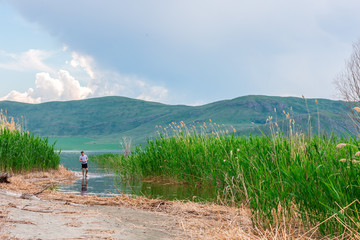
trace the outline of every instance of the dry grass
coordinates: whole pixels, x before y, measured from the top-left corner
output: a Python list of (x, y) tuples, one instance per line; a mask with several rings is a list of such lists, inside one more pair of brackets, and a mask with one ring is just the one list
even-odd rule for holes
[(81, 227), (83, 224), (83, 222), (70, 222), (66, 224), (67, 226), (74, 227)]
[(0, 189), (4, 189), (6, 190), (19, 192), (29, 194), (33, 194), (37, 193), (43, 189), (43, 188), (48, 187), (52, 185), (56, 185), (60, 183), (72, 183), (76, 178), (73, 172), (68, 170), (64, 167), (61, 164), (57, 170), (37, 171), (33, 171), (26, 173), (22, 173), (14, 174), (10, 179), (10, 184), (4, 184), (6, 183), (0, 185)]
[(3, 109), (1, 109), (0, 112), (0, 129), (5, 129), (5, 128), (10, 130), (11, 131), (19, 130), (20, 132), (21, 128), (20, 125), (16, 124), (13, 117), (9, 118), (11, 119), (9, 121), (8, 118), (6, 114), (7, 113), (6, 110), (4, 114)]

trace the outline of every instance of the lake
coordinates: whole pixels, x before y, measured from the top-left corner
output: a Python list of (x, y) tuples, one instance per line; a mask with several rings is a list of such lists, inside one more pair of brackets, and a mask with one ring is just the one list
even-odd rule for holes
[(61, 185), (59, 188), (60, 191), (69, 193), (87, 195), (110, 196), (117, 195), (122, 193), (134, 195), (145, 196), (152, 198), (161, 198), (170, 200), (174, 200), (211, 201), (216, 198), (216, 193), (214, 189), (194, 186), (183, 184), (172, 184), (138, 180), (134, 179), (130, 180), (125, 180), (119, 175), (110, 169), (99, 167), (97, 163), (91, 161), (91, 156), (106, 153), (121, 153), (118, 151), (101, 151), (97, 150), (84, 152), (89, 158), (88, 164), (89, 170), (87, 179), (83, 179), (81, 169), (81, 164), (79, 161), (80, 151), (65, 151), (67, 150), (61, 152), (61, 164), (70, 170), (74, 171), (78, 178), (72, 185)]

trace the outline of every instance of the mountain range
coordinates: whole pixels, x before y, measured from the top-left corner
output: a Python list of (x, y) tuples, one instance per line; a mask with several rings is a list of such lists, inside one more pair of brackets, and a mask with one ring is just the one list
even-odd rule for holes
[(236, 135), (262, 134), (269, 133), (267, 119), (272, 116), (272, 122), (277, 121), (280, 131), (289, 132), (289, 118), (294, 119), (295, 131), (309, 134), (311, 129), (312, 134), (332, 134), (350, 136), (354, 136), (356, 133), (354, 125), (348, 115), (350, 111), (345, 102), (326, 99), (308, 99), (293, 97), (280, 97), (251, 95), (228, 100), (219, 101), (199, 106), (169, 105), (116, 96), (112, 97), (105, 97), (82, 100), (58, 102), (49, 102), (38, 104), (31, 104), (7, 101), (0, 101), (0, 108), (7, 112), (8, 117), (12, 116), (27, 130), (37, 135), (48, 136), (50, 141), (57, 141), (56, 147), (60, 149), (119, 149), (123, 137), (131, 138), (133, 145), (146, 143), (146, 139), (154, 137), (160, 125), (162, 131), (165, 126), (182, 121), (189, 126), (200, 126), (205, 123), (212, 124), (216, 123), (226, 129), (236, 129)]

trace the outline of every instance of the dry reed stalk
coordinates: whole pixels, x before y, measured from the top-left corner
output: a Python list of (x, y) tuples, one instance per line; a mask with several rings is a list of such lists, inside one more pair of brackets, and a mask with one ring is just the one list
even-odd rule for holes
[(319, 228), (319, 226), (334, 218), (342, 225), (343, 225), (347, 232), (346, 231), (342, 234), (343, 236), (344, 237), (339, 239), (360, 239), (360, 235), (358, 232), (358, 223), (354, 222), (353, 219), (350, 218), (353, 222), (356, 227), (357, 225), (357, 229), (354, 229), (346, 223), (341, 220), (338, 216), (340, 215), (338, 214), (343, 214), (347, 215), (349, 217), (347, 214), (345, 214), (345, 210), (349, 208), (351, 206), (355, 204), (360, 204), (360, 201), (356, 199), (351, 203), (344, 207), (341, 207), (338, 205), (340, 207), (340, 211), (339, 212), (332, 215), (323, 221), (319, 223), (314, 227), (309, 230), (302, 235), (302, 237), (304, 237), (315, 230)]
[(13, 131), (17, 130), (20, 131), (21, 129), (20, 125), (16, 124), (13, 117), (10, 118), (10, 121), (6, 115), (6, 110), (4, 115), (3, 109), (0, 110), (0, 111), (0, 129), (10, 129), (8, 130)]
[(123, 137), (122, 141), (120, 141), (120, 143), (124, 150), (124, 154), (125, 156), (129, 156), (129, 155), (131, 152), (131, 146), (132, 138), (128, 137)]
[(81, 227), (83, 224), (83, 222), (70, 222), (64, 225), (66, 225), (72, 227)]
[(344, 143), (339, 143), (339, 145), (338, 143), (336, 147), (338, 148), (342, 148), (348, 145)]

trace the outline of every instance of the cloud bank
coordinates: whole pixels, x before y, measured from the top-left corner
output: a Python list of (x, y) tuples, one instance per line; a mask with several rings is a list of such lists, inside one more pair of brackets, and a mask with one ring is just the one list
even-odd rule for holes
[(1, 56), (8, 59), (6, 63), (0, 63), (0, 68), (17, 71), (23, 71), (34, 70), (41, 71), (52, 72), (52, 69), (44, 63), (45, 60), (49, 58), (52, 54), (51, 52), (37, 49), (31, 49), (27, 51), (20, 54), (8, 53), (4, 51), (0, 51), (0, 56)]
[[(166, 99), (168, 95), (168, 91), (165, 87), (152, 85), (141, 79), (135, 76), (124, 76), (116, 72), (107, 70), (103, 70), (98, 67), (95, 61), (91, 56), (85, 55), (75, 52), (71, 53), (72, 60), (66, 62), (65, 69), (61, 69), (56, 72), (53, 68), (49, 66), (44, 62), (47, 58), (51, 58), (51, 54), (45, 54), (45, 51), (37, 50), (30, 50), (19, 55), (13, 54), (6, 54), (15, 60), (8, 63), (0, 63), (0, 68), (22, 71), (49, 70), (46, 72), (40, 72), (35, 75), (35, 88), (30, 88), (24, 92), (13, 90), (5, 96), (0, 98), (0, 100), (7, 100), (31, 103), (39, 103), (51, 101), (82, 100), (91, 97), (114, 96), (118, 95), (131, 97), (148, 101), (162, 101)], [(86, 86), (82, 86), (80, 81), (70, 73), (80, 74), (88, 76), (81, 82), (87, 82)]]
[[(343, 67), (345, 59), (350, 55), (351, 45), (360, 35), (360, 28), (350, 27), (360, 25), (360, 1), (356, 0), (343, 1), (327, 0), (314, 1), (262, 0), (245, 1), (241, 0), (170, 0), (136, 1), (114, 0), (103, 1), (89, 0), (64, 1), (22, 0), (4, 0), (21, 14), (27, 21), (38, 24), (46, 32), (80, 56), (73, 56), (69, 66), (83, 70), (89, 77), (91, 83), (81, 83), (92, 90), (94, 95), (102, 93), (121, 93), (132, 94), (126, 96), (155, 99), (146, 94), (162, 96), (167, 89), (157, 88), (166, 82), (166, 87), (174, 94), (169, 94), (173, 103), (206, 102), (249, 94), (283, 95), (285, 93), (296, 96), (331, 97), (334, 89), (332, 83), (333, 79)], [(91, 56), (98, 62), (97, 69), (89, 68), (90, 59), (82, 58), (86, 55)], [(136, 80), (147, 83), (144, 90)], [(55, 78), (58, 70), (51, 74)], [(75, 75), (75, 70), (68, 72)]]
[(37, 73), (36, 76), (35, 85), (36, 85), (35, 89), (30, 88), (25, 92), (19, 92), (15, 90), (11, 91), (9, 94), (2, 98), (0, 100), (8, 100), (31, 103), (38, 103), (50, 101), (73, 100), (77, 100), (84, 99), (88, 97), (92, 94), (92, 90), (89, 88), (80, 86), (80, 84), (69, 72), (61, 69), (58, 73), (56, 78), (52, 78), (49, 73), (41, 72), (43, 73)]

